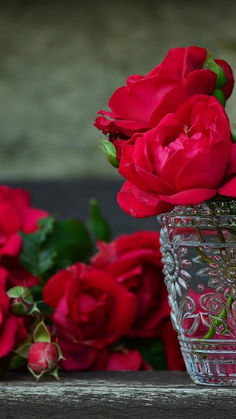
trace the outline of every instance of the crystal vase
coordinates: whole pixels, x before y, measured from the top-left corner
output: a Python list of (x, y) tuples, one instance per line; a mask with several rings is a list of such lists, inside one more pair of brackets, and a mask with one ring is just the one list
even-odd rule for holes
[(172, 212), (160, 215), (161, 230), (160, 239), (163, 258), (165, 281), (168, 291), (173, 325), (178, 334), (181, 349), (188, 373), (195, 383), (216, 386), (225, 385), (236, 386), (236, 201), (226, 201), (194, 206), (177, 206)]

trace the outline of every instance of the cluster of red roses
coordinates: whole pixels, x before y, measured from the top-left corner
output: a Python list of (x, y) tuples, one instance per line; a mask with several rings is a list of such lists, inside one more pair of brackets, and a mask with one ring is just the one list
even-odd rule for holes
[[(0, 186), (0, 359), (10, 366), (14, 364), (13, 360), (16, 354), (25, 357), (31, 371), (40, 375), (47, 370), (52, 371), (59, 360), (62, 369), (73, 370), (104, 369), (108, 370), (125, 369), (131, 370), (151, 369), (136, 348), (127, 348), (118, 340), (124, 336), (132, 338), (162, 338), (165, 348), (168, 369), (184, 369), (182, 357), (179, 350), (176, 335), (172, 328), (169, 315), (170, 311), (167, 300), (167, 295), (161, 271), (162, 267), (157, 233), (148, 231), (121, 236), (110, 243), (98, 242), (98, 252), (92, 258), (89, 265), (79, 262), (61, 270), (55, 269), (52, 275), (50, 268), (45, 277), (36, 277), (25, 269), (21, 263), (22, 245), (21, 231), (26, 233), (41, 232), (37, 222), (48, 216), (47, 212), (31, 208), (27, 191)], [(40, 303), (35, 311), (30, 309), (34, 303), (27, 292), (40, 289), (44, 307), (41, 313)], [(22, 304), (28, 308), (22, 312)], [(62, 351), (63, 359), (61, 357), (59, 347)], [(42, 257), (47, 258), (46, 251)], [(51, 309), (45, 310), (45, 306)], [(37, 258), (37, 254), (32, 255)]]
[(146, 217), (170, 210), (176, 205), (194, 205), (215, 197), (236, 197), (236, 144), (232, 144), (232, 139), (229, 121), (224, 109), (225, 103), (232, 91), (234, 83), (232, 70), (224, 60), (214, 60), (206, 49), (197, 47), (171, 49), (163, 61), (145, 76), (135, 75), (128, 77), (126, 85), (116, 90), (109, 101), (110, 111), (100, 111), (101, 116), (96, 119), (95, 126), (108, 135), (115, 148), (104, 146), (110, 161), (116, 160), (115, 166), (119, 168), (119, 172), (126, 180), (118, 196), (118, 202), (123, 210), (135, 217)]
[(11, 189), (5, 186), (0, 186), (0, 359), (6, 356), (23, 341), (27, 338), (26, 323), (24, 317), (15, 315), (11, 307), (16, 302), (11, 300), (7, 293), (8, 290), (17, 285), (32, 286), (36, 284), (38, 280), (21, 265), (19, 258), (21, 247), (21, 240), (19, 232), (21, 230), (27, 233), (31, 233), (37, 229), (37, 220), (48, 215), (45, 211), (39, 210), (31, 207), (28, 193), (24, 190), (18, 189)]

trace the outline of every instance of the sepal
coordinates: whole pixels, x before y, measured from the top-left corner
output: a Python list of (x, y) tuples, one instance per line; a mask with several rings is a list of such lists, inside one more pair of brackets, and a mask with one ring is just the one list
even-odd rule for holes
[(102, 151), (103, 151), (111, 165), (118, 169), (119, 166), (119, 162), (116, 157), (116, 149), (113, 143), (108, 140), (103, 140), (102, 138), (100, 147)]
[(33, 335), (34, 341), (35, 342), (43, 342), (50, 343), (51, 341), (51, 337), (49, 332), (46, 326), (43, 321), (39, 323), (36, 328)]

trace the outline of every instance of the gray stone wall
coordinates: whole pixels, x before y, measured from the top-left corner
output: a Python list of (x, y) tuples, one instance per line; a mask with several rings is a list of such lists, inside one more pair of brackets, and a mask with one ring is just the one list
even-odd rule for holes
[[(92, 125), (97, 110), (106, 108), (108, 99), (113, 91), (124, 82), (126, 76), (132, 73), (145, 73), (158, 63), (164, 56), (169, 48), (196, 44), (210, 49), (215, 56), (228, 60), (236, 72), (236, 1), (186, 1), (142, 0), (58, 1), (9, 1), (2, 1), (0, 7), (0, 179), (65, 178), (79, 178), (83, 176), (115, 176), (115, 172), (109, 165), (98, 148), (98, 138), (100, 134)], [(236, 107), (236, 93), (228, 104), (232, 121), (235, 117)]]

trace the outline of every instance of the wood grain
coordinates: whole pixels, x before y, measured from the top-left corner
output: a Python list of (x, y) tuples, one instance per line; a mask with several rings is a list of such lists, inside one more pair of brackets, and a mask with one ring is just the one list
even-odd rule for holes
[(0, 384), (0, 418), (69, 418), (118, 418), (164, 418), (189, 418), (193, 419), (202, 418), (224, 418), (231, 419), (235, 418), (236, 392), (234, 388), (222, 388), (199, 386), (192, 384), (186, 373), (162, 371), (164, 372), (117, 372), (64, 373), (59, 382), (48, 379), (36, 383), (31, 377), (15, 375), (11, 376)]

